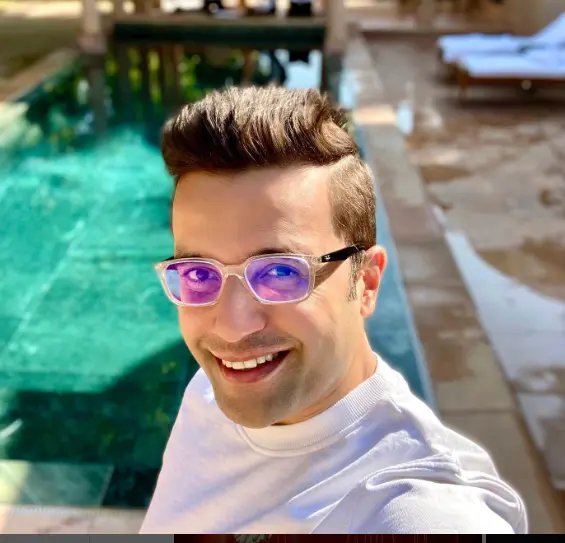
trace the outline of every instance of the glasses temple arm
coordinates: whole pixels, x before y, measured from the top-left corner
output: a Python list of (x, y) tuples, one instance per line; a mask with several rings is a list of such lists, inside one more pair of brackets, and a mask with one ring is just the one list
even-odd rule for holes
[(360, 244), (355, 244), (340, 250), (324, 255), (320, 257), (320, 261), (323, 263), (344, 261), (351, 256), (366, 249)]

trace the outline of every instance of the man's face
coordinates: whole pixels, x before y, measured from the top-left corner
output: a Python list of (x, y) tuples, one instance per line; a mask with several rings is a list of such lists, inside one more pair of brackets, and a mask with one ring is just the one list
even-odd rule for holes
[[(263, 427), (277, 423), (303, 420), (328, 407), (348, 378), (348, 371), (365, 339), (363, 323), (369, 301), (362, 295), (363, 281), (359, 282), (357, 300), (347, 300), (352, 262), (348, 260), (342, 263), (331, 263), (322, 268), (311, 296), (300, 303), (265, 305), (257, 301), (236, 276), (229, 277), (217, 304), (205, 307), (179, 307), (180, 328), (185, 342), (211, 381), (218, 405), (229, 418), (247, 427)], [(331, 172), (325, 168), (257, 169), (233, 176), (196, 173), (188, 174), (179, 183), (174, 200), (172, 219), (175, 255), (194, 254), (226, 264), (241, 264), (251, 255), (274, 249), (318, 256), (343, 248), (347, 243), (337, 237), (332, 226), (328, 179)], [(261, 365), (261, 372), (248, 372), (226, 367), (222, 361), (244, 361), (277, 352), (284, 353)]]

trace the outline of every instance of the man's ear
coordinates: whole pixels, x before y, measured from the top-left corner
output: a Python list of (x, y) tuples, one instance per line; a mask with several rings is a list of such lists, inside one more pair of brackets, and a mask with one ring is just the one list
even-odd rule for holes
[(372, 315), (375, 309), (379, 289), (383, 273), (387, 263), (387, 256), (383, 247), (376, 245), (367, 250), (364, 255), (364, 259), (360, 271), (360, 280), (358, 284), (358, 293), (361, 303), (360, 309), (362, 317), (366, 318)]

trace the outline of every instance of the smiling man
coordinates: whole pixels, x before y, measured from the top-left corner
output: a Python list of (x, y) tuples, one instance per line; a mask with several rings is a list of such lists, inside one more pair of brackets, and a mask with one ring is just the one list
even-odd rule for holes
[(175, 257), (156, 265), (167, 297), (178, 306), (181, 334), (201, 367), (188, 386), (164, 455), (162, 470), (141, 533), (466, 533), (525, 533), (526, 513), (520, 497), (499, 478), (486, 451), (443, 425), (431, 410), (411, 393), (404, 379), (372, 350), (365, 331), (364, 320), (373, 313), (386, 260), (385, 252), (376, 244), (375, 191), (372, 176), (346, 126), (344, 115), (316, 91), (291, 91), (280, 88), (228, 89), (210, 94), (200, 102), (186, 107), (165, 127), (162, 149), (165, 162), (176, 183), (172, 212)]

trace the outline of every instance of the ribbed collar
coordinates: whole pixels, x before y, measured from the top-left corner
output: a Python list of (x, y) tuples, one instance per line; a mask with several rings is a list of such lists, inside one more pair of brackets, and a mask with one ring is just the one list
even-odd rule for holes
[(257, 429), (252, 429), (238, 426), (239, 433), (250, 446), (257, 451), (272, 456), (291, 456), (308, 452), (327, 446), (337, 440), (344, 432), (357, 423), (381, 401), (387, 396), (390, 390), (398, 387), (399, 374), (377, 356), (377, 368), (374, 374), (327, 410), (305, 421), (296, 424), (275, 426)]

